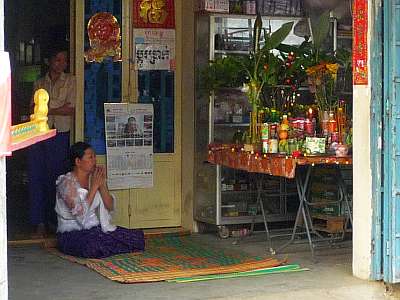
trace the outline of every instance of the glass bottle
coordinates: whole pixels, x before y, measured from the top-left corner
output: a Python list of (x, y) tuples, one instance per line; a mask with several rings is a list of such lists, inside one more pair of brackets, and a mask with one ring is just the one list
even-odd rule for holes
[(328, 132), (331, 133), (337, 132), (337, 122), (334, 116), (334, 114), (335, 113), (331, 112), (329, 114), (328, 128)]
[(281, 124), (289, 125), (289, 123), (287, 115), (286, 114), (282, 116), (282, 123)]
[(272, 108), (270, 112), (271, 117), (270, 115), (271, 121), (273, 123), (278, 122), (278, 114), (275, 108)]

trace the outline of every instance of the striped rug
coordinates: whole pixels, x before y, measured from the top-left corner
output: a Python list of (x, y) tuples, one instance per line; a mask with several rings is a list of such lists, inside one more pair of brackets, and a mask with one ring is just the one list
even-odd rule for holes
[(208, 275), (234, 273), (251, 271), (281, 266), (285, 262), (275, 259), (266, 257), (252, 256), (238, 250), (217, 248), (211, 246), (200, 242), (196, 239), (190, 236), (161, 236), (152, 238), (146, 240), (146, 250), (142, 253), (130, 253), (118, 255), (103, 259), (89, 259), (79, 258), (62, 254), (54, 248), (48, 249), (51, 252), (67, 260), (83, 265), (97, 272), (111, 280), (123, 283), (134, 283), (164, 281), (179, 278), (183, 278)]

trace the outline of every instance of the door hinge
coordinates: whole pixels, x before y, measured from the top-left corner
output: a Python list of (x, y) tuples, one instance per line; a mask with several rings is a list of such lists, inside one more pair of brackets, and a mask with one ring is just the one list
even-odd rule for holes
[(128, 208), (128, 216), (131, 217), (131, 206), (129, 203)]
[(390, 245), (389, 241), (386, 241), (386, 255), (389, 256), (390, 254)]

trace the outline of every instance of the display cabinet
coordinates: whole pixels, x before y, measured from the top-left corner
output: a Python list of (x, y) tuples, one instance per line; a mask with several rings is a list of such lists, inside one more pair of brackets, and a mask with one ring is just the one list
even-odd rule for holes
[[(298, 203), (294, 182), (287, 179), (265, 175), (250, 174), (243, 171), (207, 164), (207, 147), (209, 143), (232, 143), (242, 135), (249, 125), (249, 114), (250, 108), (245, 95), (239, 88), (221, 88), (208, 93), (201, 90), (201, 70), (212, 60), (219, 57), (234, 55), (248, 55), (251, 45), (255, 16), (249, 15), (230, 15), (198, 13), (196, 23), (196, 40), (195, 55), (197, 70), (196, 79), (195, 122), (196, 126), (195, 135), (195, 190), (194, 217), (202, 230), (204, 223), (218, 225), (220, 236), (225, 237), (229, 234), (226, 225), (256, 223), (263, 222), (262, 210), (263, 207), (268, 222), (293, 220)], [(300, 18), (277, 18), (263, 17), (263, 26), (266, 32), (273, 32), (283, 24), (292, 20), (298, 22)], [(291, 33), (284, 42), (288, 44), (300, 44), (304, 39)], [(261, 197), (262, 208), (256, 200)], [(257, 186), (256, 182), (262, 182), (261, 186)]]

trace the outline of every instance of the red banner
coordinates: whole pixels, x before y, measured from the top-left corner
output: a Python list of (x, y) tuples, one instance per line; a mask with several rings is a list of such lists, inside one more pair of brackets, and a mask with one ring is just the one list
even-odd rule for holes
[(11, 73), (8, 52), (0, 52), (0, 69), (2, 70), (0, 73), (0, 156), (10, 155), (11, 131)]
[(368, 29), (368, 0), (354, 0), (353, 13), (353, 85), (368, 85), (368, 43), (367, 39)]
[(171, 29), (175, 28), (175, 19), (174, 0), (135, 0), (134, 3), (133, 20), (133, 24), (135, 28), (164, 28)]

